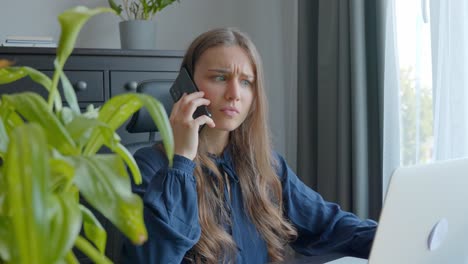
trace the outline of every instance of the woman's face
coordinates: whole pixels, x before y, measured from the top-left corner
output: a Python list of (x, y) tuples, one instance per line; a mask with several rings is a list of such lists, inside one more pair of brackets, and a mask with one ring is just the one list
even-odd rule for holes
[(210, 100), (209, 110), (210, 110), (217, 129), (228, 131), (232, 131), (241, 125), (246, 118), (248, 114), (253, 101), (255, 85), (255, 78), (252, 64), (246, 52), (241, 48), (237, 46), (218, 46), (206, 50), (200, 57), (195, 66), (194, 80), (199, 89), (205, 93), (204, 97)]

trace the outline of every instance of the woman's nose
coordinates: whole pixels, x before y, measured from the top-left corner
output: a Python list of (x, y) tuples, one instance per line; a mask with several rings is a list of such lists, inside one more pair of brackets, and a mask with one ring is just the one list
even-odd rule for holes
[(239, 82), (236, 80), (230, 80), (232, 81), (228, 82), (228, 85), (225, 96), (226, 96), (226, 99), (230, 100), (234, 100), (236, 101), (240, 99), (240, 90), (241, 86)]

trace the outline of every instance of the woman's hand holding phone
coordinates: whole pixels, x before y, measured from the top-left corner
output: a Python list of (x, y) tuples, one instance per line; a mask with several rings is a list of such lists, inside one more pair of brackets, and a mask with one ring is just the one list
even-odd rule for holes
[(199, 127), (206, 124), (210, 127), (215, 127), (214, 121), (206, 115), (202, 115), (194, 119), (194, 113), (197, 108), (201, 106), (206, 106), (210, 104), (210, 100), (203, 98), (204, 93), (200, 91), (189, 94), (184, 93), (180, 99), (174, 105), (170, 117), (170, 121), (174, 135), (174, 140), (175, 154), (181, 155), (193, 161), (196, 156), (199, 139)]

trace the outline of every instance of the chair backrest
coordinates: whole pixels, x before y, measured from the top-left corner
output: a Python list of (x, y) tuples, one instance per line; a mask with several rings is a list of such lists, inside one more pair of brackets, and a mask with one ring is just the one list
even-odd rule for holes
[[(152, 145), (160, 141), (156, 134), (158, 130), (146, 108), (142, 108), (134, 114), (129, 122), (126, 127), (126, 130), (130, 133), (141, 133), (145, 132), (149, 133), (148, 138), (138, 142), (129, 144), (126, 145), (127, 149), (133, 154), (140, 148)], [(160, 101), (163, 105), (168, 115), (170, 114), (173, 105), (173, 101), (171, 96), (169, 92), (170, 86), (166, 85), (161, 85), (161, 80), (147, 80), (140, 83), (137, 87), (137, 93), (142, 93), (150, 95), (154, 97)]]
[[(165, 85), (161, 85), (161, 80), (148, 80), (140, 83), (137, 87), (137, 93), (142, 93), (150, 95), (154, 97), (160, 101), (163, 105), (167, 113), (169, 115), (173, 105), (173, 101), (171, 96), (169, 92), (170, 87)], [(157, 132), (158, 130), (147, 110), (144, 108), (142, 108), (133, 115), (131, 119), (126, 128), (129, 133), (153, 132)]]

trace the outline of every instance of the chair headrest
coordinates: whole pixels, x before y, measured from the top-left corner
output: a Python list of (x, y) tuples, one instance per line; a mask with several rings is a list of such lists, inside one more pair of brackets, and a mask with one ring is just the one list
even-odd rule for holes
[[(137, 93), (144, 93), (152, 96), (162, 103), (168, 115), (169, 115), (172, 109), (173, 104), (173, 100), (170, 94), (169, 90), (174, 80), (148, 80), (140, 83), (137, 88)], [(158, 130), (147, 110), (143, 107), (134, 114), (129, 122), (126, 127), (126, 130), (130, 133), (155, 132)]]

